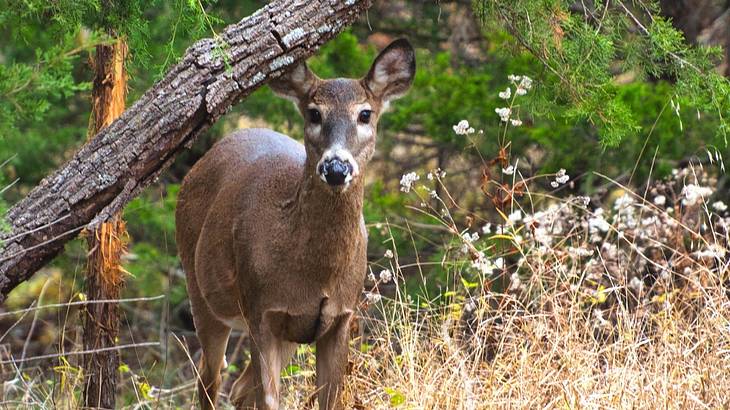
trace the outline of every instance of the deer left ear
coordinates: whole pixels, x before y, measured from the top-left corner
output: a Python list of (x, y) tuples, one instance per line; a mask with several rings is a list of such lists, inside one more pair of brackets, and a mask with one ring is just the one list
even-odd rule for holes
[(394, 41), (377, 56), (368, 74), (364, 79), (364, 83), (370, 91), (385, 102), (399, 97), (405, 94), (412, 84), (416, 70), (415, 53), (410, 43), (404, 39), (399, 39)]
[(272, 80), (269, 84), (270, 88), (278, 95), (291, 100), (298, 104), (306, 98), (315, 85), (319, 80), (316, 75), (310, 71), (305, 62), (301, 62), (293, 67), (276, 79)]

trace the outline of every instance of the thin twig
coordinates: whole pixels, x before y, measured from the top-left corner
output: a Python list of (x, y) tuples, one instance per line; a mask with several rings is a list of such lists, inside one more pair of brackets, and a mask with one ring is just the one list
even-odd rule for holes
[[(27, 350), (30, 344), (30, 341), (35, 330), (36, 325), (38, 320), (38, 316), (39, 310), (36, 310), (29, 330), (22, 350), (20, 362), (21, 364), (19, 367), (18, 371), (22, 373), (24, 359), (26, 358)], [(50, 277), (44, 283), (39, 295), (37, 299), (39, 304), (40, 304), (51, 282)]]
[[(0, 259), (0, 263), (6, 261), (22, 255), (32, 250), (43, 247), (61, 238), (70, 234), (76, 233), (84, 228), (84, 225), (76, 228), (71, 229), (56, 236), (38, 244), (34, 246), (29, 247), (10, 255)], [(29, 233), (27, 232), (21, 235)]]
[(46, 305), (30, 307), (25, 309), (9, 312), (0, 313), (0, 318), (13, 315), (22, 314), (33, 311), (42, 309), (51, 308), (67, 307), (72, 306), (92, 304), (111, 303), (125, 303), (129, 302), (152, 301), (161, 299), (165, 297), (165, 294), (152, 297), (144, 297), (121, 299), (90, 300), (86, 301), (80, 301)]
[(42, 355), (18, 360), (14, 360), (0, 361), (0, 364), (11, 364), (39, 360), (51, 359), (69, 356), (74, 356), (97, 353), (99, 352), (123, 350), (123, 349), (143, 347), (152, 347), (159, 346), (160, 342), (142, 342), (144, 343), (129, 344), (97, 349), (89, 350), (75, 351), (62, 353)]
[(40, 226), (30, 230), (23, 232), (21, 232), (13, 236), (6, 238), (1, 239), (5, 242), (10, 242), (20, 238), (26, 235), (33, 233), (51, 226), (62, 221), (70, 216), (70, 214), (66, 214), (66, 215), (46, 224)]

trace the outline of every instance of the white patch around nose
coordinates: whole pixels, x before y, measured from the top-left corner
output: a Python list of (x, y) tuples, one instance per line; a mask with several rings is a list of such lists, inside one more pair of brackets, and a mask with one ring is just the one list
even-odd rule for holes
[[(348, 162), (352, 167), (352, 173), (348, 175), (345, 180), (345, 187), (349, 186), (349, 184), (354, 177), (358, 176), (360, 171), (358, 163), (350, 152), (350, 151), (341, 147), (332, 147), (324, 152), (316, 167), (317, 173), (325, 161), (336, 158), (344, 162)], [(326, 182), (326, 178), (324, 174), (320, 174), (321, 179)]]

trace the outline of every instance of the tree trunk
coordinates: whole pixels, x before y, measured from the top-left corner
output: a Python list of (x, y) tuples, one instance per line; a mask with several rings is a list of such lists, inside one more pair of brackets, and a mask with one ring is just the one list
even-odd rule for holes
[(682, 30), (688, 42), (708, 46), (718, 46), (723, 47), (724, 54), (723, 59), (717, 67), (717, 71), (724, 76), (730, 77), (730, 0), (660, 0), (662, 14), (671, 19), (675, 27)]
[(289, 67), (313, 54), (319, 47), (357, 19), (359, 15), (371, 5), (373, 0), (275, 0), (242, 21), (227, 28), (214, 39), (204, 39), (191, 46), (178, 64), (171, 68), (164, 78), (149, 90), (117, 120), (100, 132), (67, 163), (45, 179), (6, 214), (11, 229), (0, 237), (3, 247), (0, 251), (0, 304), (10, 291), (58, 254), (66, 242), (74, 237), (85, 227), (94, 228), (117, 213), (167, 168), (177, 154), (217, 120), (233, 105), (272, 78), (276, 78)]
[[(124, 251), (127, 234), (121, 215), (117, 214), (94, 230), (88, 232), (88, 244), (89, 248), (86, 277), (86, 292), (88, 300), (119, 300), (123, 284), (123, 270), (119, 261)], [(123, 39), (118, 39), (114, 44), (97, 46), (93, 62), (95, 73), (92, 92), (92, 117), (88, 135), (92, 137), (109, 125), (123, 113), (127, 91), (127, 80), (124, 64), (127, 54), (127, 46)], [(84, 402), (86, 408), (100, 408), (111, 409), (115, 408), (116, 381), (119, 362), (117, 351), (105, 351), (85, 355), (83, 367), (85, 374)], [(84, 349), (91, 351), (115, 346), (119, 331), (119, 308), (117, 303), (88, 304), (84, 321)]]

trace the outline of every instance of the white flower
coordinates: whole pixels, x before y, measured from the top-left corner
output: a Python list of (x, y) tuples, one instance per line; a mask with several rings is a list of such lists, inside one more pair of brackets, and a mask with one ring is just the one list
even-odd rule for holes
[(581, 203), (583, 207), (587, 206), (590, 202), (590, 197), (586, 196), (577, 196), (576, 199), (579, 203)]
[(542, 227), (538, 227), (534, 229), (533, 235), (536, 241), (541, 244), (547, 246), (551, 245), (552, 237), (546, 228)]
[(511, 119), (510, 121), (511, 125), (517, 127), (522, 125), (522, 121), (518, 119)]
[(486, 223), (482, 228), (482, 233), (485, 234), (490, 234), (492, 231), (492, 224), (490, 223)]
[(381, 295), (377, 293), (369, 292), (367, 292), (366, 295), (366, 300), (371, 304), (377, 304), (381, 299)]
[(693, 184), (685, 185), (682, 191), (682, 195), (685, 197), (682, 201), (683, 204), (687, 206), (691, 206), (696, 204), (700, 201), (702, 201), (704, 197), (708, 197), (712, 195), (713, 191), (711, 188), (698, 186)]
[(485, 275), (491, 275), (497, 267), (494, 263), (489, 260), (481, 253), (478, 258), (472, 262), (472, 267), (480, 272)]
[(514, 167), (513, 165), (509, 165), (507, 168), (503, 168), (502, 171), (505, 175), (512, 175), (514, 172)]
[(659, 278), (664, 281), (669, 281), (671, 278), (671, 273), (667, 267), (662, 266), (660, 269), (659, 274)]
[(704, 250), (695, 252), (694, 255), (699, 259), (716, 259), (714, 258), (720, 259), (724, 258), (726, 253), (726, 249), (718, 244), (715, 243), (711, 244)]
[(521, 96), (526, 95), (528, 90), (530, 90), (532, 86), (532, 80), (527, 76), (508, 76), (508, 78), (514, 83), (518, 85), (515, 91), (515, 95)]
[(392, 274), (390, 270), (388, 269), (384, 269), (379, 273), (379, 277), (380, 279), (383, 283), (387, 283), (391, 281), (392, 279)]
[(510, 285), (509, 290), (513, 291), (517, 290), (521, 287), (522, 283), (522, 282), (517, 272), (514, 272), (510, 277)]
[(610, 228), (610, 224), (605, 220), (602, 214), (596, 212), (596, 215), (593, 217), (588, 219), (589, 228), (593, 233), (598, 231), (603, 232), (608, 232)]
[(628, 285), (628, 287), (634, 290), (640, 294), (643, 290), (645, 285), (643, 281), (637, 277), (636, 276), (631, 279), (631, 280)]
[(496, 268), (501, 269), (505, 268), (504, 267), (504, 260), (501, 256), (500, 258), (497, 258), (494, 263)]
[(594, 250), (581, 247), (575, 248), (577, 247), (569, 247), (568, 249), (568, 253), (573, 256), (576, 257), (586, 257), (591, 256), (594, 254)]
[(502, 122), (507, 122), (509, 118), (511, 113), (511, 109), (506, 107), (501, 107), (503, 108), (497, 108), (496, 107), (495, 112), (499, 115)]
[(436, 190), (432, 190), (430, 191), (429, 192), (429, 196), (434, 199), (438, 198), (438, 194)]
[(550, 184), (552, 188), (557, 188), (559, 187), (559, 183), (556, 181), (551, 181)]
[(712, 204), (712, 208), (716, 211), (719, 212), (723, 212), (727, 210), (728, 208), (726, 204), (724, 202), (720, 201), (717, 201)]
[(508, 217), (509, 222), (513, 224), (519, 222), (523, 217), (522, 212), (518, 209), (509, 214)]
[(374, 273), (370, 272), (368, 275), (368, 280), (371, 282), (375, 282), (376, 280)]
[(389, 249), (385, 251), (384, 257), (390, 259), (394, 257), (393, 251)]
[(593, 312), (594, 319), (596, 320), (596, 327), (605, 327), (609, 326), (609, 322), (604, 318), (603, 311), (599, 309), (595, 309)]
[(468, 232), (466, 232), (462, 234), (462, 238), (464, 241), (468, 243), (472, 243), (478, 240), (479, 238), (479, 234), (475, 232), (476, 233), (471, 234)]
[(631, 206), (634, 202), (633, 198), (628, 194), (624, 194), (624, 195), (620, 197), (615, 201), (614, 205), (614, 209), (617, 210), (622, 210)]
[(654, 204), (658, 206), (662, 206), (666, 204), (666, 197), (663, 195), (659, 195), (654, 198)]
[(466, 120), (462, 120), (457, 124), (452, 127), (454, 131), (457, 135), (467, 135), (475, 132), (474, 128), (470, 127), (468, 121)]
[(408, 193), (412, 187), (412, 186), (416, 181), (420, 179), (419, 175), (414, 172), (409, 172), (411, 173), (404, 174), (401, 179), (400, 182), (401, 187), (401, 191)]
[(530, 90), (532, 86), (532, 79), (527, 76), (522, 76), (520, 82), (519, 86), (520, 88), (524, 88), (526, 90)]
[(557, 174), (556, 177), (555, 181), (560, 184), (563, 184), (567, 183), (570, 177), (566, 174), (566, 170), (564, 169), (560, 169)]
[(509, 87), (507, 87), (505, 91), (499, 93), (498, 96), (501, 98), (506, 100), (510, 98), (511, 96), (511, 88)]

